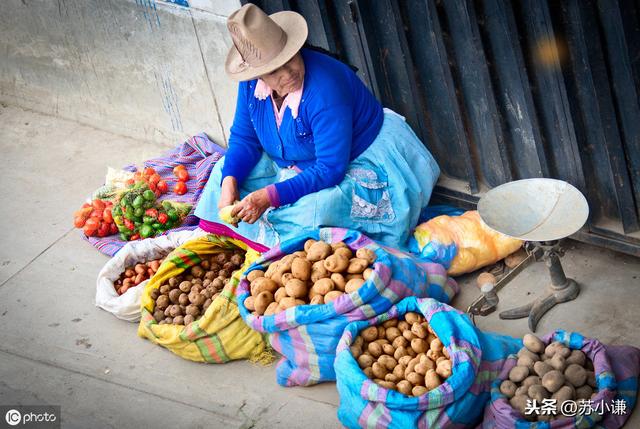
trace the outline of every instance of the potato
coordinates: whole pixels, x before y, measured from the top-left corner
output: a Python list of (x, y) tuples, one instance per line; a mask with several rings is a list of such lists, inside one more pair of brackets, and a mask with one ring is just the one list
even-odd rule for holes
[(593, 388), (595, 388), (597, 387), (597, 383), (594, 371), (587, 371), (587, 384)]
[(362, 354), (362, 350), (360, 346), (352, 345), (350, 346), (350, 350), (354, 358), (357, 360), (360, 355)]
[(408, 396), (412, 394), (412, 390), (413, 386), (412, 385), (409, 381), (405, 380), (400, 380), (402, 381), (397, 382), (396, 386), (398, 391), (399, 392)]
[(370, 342), (372, 343), (369, 343), (367, 349), (368, 351), (373, 357), (378, 358), (382, 353), (382, 346), (379, 344), (374, 342)]
[(264, 312), (264, 316), (267, 316), (275, 314), (278, 312), (279, 312), (278, 308), (278, 303), (274, 302), (271, 302), (267, 307)]
[(280, 278), (280, 282), (282, 285), (286, 285), (289, 281), (295, 278), (292, 273), (284, 273)]
[(334, 301), (344, 294), (342, 291), (337, 290), (333, 290), (324, 295), (324, 301), (325, 303), (329, 303)]
[(400, 379), (397, 377), (392, 373), (388, 373), (385, 377), (385, 381), (389, 381), (395, 383), (397, 383)]
[(289, 280), (285, 285), (285, 289), (286, 293), (289, 297), (295, 298), (299, 298), (306, 297), (308, 293), (307, 286), (306, 282), (297, 278)]
[(287, 296), (287, 297), (282, 298), (279, 302), (275, 302), (280, 305), (283, 309), (287, 309), (293, 307), (297, 305), (295, 298)]
[(394, 356), (396, 349), (390, 344), (384, 344), (382, 345), (383, 351), (383, 353), (389, 356), (391, 356), (395, 358)]
[(168, 296), (166, 295), (160, 295), (156, 301), (156, 307), (160, 310), (165, 310), (168, 306), (170, 301)]
[(552, 358), (545, 362), (547, 363), (556, 370), (560, 371), (564, 371), (566, 367), (566, 362), (564, 357), (558, 353), (552, 357)]
[(346, 274), (345, 276), (344, 274), (345, 281), (348, 283), (350, 280), (355, 279), (364, 280), (362, 276), (362, 274)]
[(398, 363), (394, 368), (392, 373), (399, 379), (403, 379), (406, 368), (406, 366), (400, 363)]
[(186, 326), (194, 322), (195, 320), (194, 316), (188, 314), (183, 317), (183, 322), (185, 326)]
[(407, 322), (404, 320), (400, 320), (397, 325), (398, 329), (402, 332), (408, 329), (410, 329), (411, 325)]
[(197, 266), (192, 267), (191, 270), (191, 275), (192, 275), (196, 278), (202, 278), (204, 275), (204, 270), (202, 267), (195, 265)]
[(312, 289), (316, 294), (325, 295), (329, 292), (335, 289), (335, 285), (330, 278), (325, 278), (321, 279), (313, 283)]
[(553, 357), (558, 349), (559, 348), (564, 346), (560, 343), (561, 342), (555, 341), (547, 345), (545, 349), (545, 356), (549, 358)]
[(539, 377), (543, 377), (546, 373), (554, 369), (552, 366), (545, 362), (539, 361), (534, 363), (534, 371)]
[(365, 283), (364, 279), (355, 279), (355, 278), (348, 281), (345, 286), (345, 292), (347, 293), (351, 293), (356, 291)]
[(428, 349), (429, 351), (429, 346), (427, 342), (420, 338), (415, 338), (411, 340), (411, 349), (412, 349), (417, 353), (415, 354), (422, 353), (426, 353)]
[(504, 395), (509, 399), (513, 397), (517, 388), (516, 384), (510, 380), (504, 380), (500, 385), (500, 392)]
[(593, 389), (588, 385), (584, 385), (575, 389), (575, 394), (576, 400), (586, 400), (591, 399), (591, 397), (593, 393)]
[(561, 404), (567, 401), (575, 399), (575, 389), (570, 386), (564, 385), (557, 391), (552, 395), (552, 399), (556, 400), (556, 406), (560, 408)]
[(509, 375), (509, 379), (514, 382), (518, 383), (524, 380), (529, 374), (529, 369), (526, 367), (519, 366), (515, 366), (510, 370)]
[(541, 379), (539, 376), (535, 375), (530, 375), (522, 381), (521, 385), (529, 387), (529, 386), (537, 384), (541, 384)]
[(180, 316), (182, 315), (173, 318), (173, 324), (180, 325), (184, 325), (184, 316)]
[(200, 315), (200, 309), (195, 305), (191, 304), (186, 307), (185, 312), (188, 315), (190, 315), (194, 317), (194, 318)]
[(401, 336), (401, 332), (400, 331), (397, 327), (393, 326), (386, 328), (386, 330), (385, 337), (391, 342), (392, 342), (397, 338)]
[(345, 271), (349, 265), (349, 260), (343, 256), (334, 254), (327, 257), (324, 261), (324, 266), (329, 272), (334, 273), (341, 273)]
[(307, 252), (308, 252), (310, 247), (317, 242), (313, 239), (309, 239), (305, 241), (304, 246), (304, 251)]
[(169, 292), (168, 296), (170, 301), (175, 304), (176, 303), (178, 303), (179, 295), (180, 297), (181, 291), (178, 289), (174, 289), (170, 291)]
[(332, 252), (331, 246), (327, 243), (322, 241), (318, 241), (310, 246), (309, 249), (304, 249), (307, 253), (307, 259), (312, 262), (320, 261), (328, 257)]
[(186, 293), (190, 292), (192, 285), (193, 284), (189, 281), (184, 281), (179, 284), (179, 288), (182, 292)]
[(163, 320), (165, 316), (164, 315), (164, 311), (157, 309), (156, 309), (153, 314), (153, 316), (157, 323)]
[(370, 379), (374, 378), (373, 377), (372, 370), (371, 372), (371, 367), (365, 367), (367, 368), (363, 368), (363, 371), (366, 376)]
[[(397, 349), (400, 347), (405, 347), (409, 344), (407, 340), (401, 335), (397, 337), (392, 341), (392, 343), (393, 347)], [(397, 331), (400, 332), (400, 330)]]
[(408, 355), (403, 356), (398, 359), (397, 359), (399, 363), (400, 364), (406, 367), (407, 367), (410, 362), (413, 358), (413, 357), (407, 354)]
[(270, 292), (272, 294), (276, 292), (278, 288), (278, 284), (274, 280), (264, 277), (259, 277), (254, 280), (251, 284), (251, 295), (255, 296), (259, 295), (261, 292), (266, 291)]
[(169, 317), (167, 317), (159, 324), (173, 324), (173, 318)]
[(280, 302), (282, 298), (288, 296), (286, 291), (285, 287), (281, 287), (275, 292), (274, 297), (275, 302)]
[(316, 295), (310, 300), (309, 304), (314, 305), (320, 305), (324, 304), (324, 297), (321, 295)]
[(344, 257), (348, 260), (352, 258), (353, 257), (353, 253), (345, 244), (345, 247), (341, 247), (334, 249), (334, 253), (332, 254)]
[(558, 391), (565, 383), (565, 378), (561, 371), (553, 370), (546, 373), (542, 378), (542, 384), (550, 393), (554, 393)]
[(372, 327), (365, 328), (360, 334), (364, 340), (368, 342), (372, 342), (378, 339), (378, 330), (376, 326), (370, 326)]
[(345, 291), (346, 281), (343, 275), (339, 273), (332, 273), (330, 277), (330, 278), (334, 283), (335, 285), (335, 289), (343, 292)]
[(423, 376), (419, 374), (414, 371), (414, 372), (409, 373), (406, 377), (406, 379), (414, 385), (424, 385), (425, 381), (425, 376)]
[(428, 336), (428, 332), (420, 323), (414, 322), (411, 327), (411, 331), (415, 336), (419, 338), (424, 339)]
[(437, 338), (431, 342), (430, 345), (430, 349), (434, 351), (435, 352), (441, 352), (444, 346), (443, 345), (440, 339)]
[(170, 305), (169, 314), (172, 318), (174, 318), (183, 314), (182, 310), (180, 306), (175, 304), (171, 306)]
[(514, 396), (525, 395), (525, 396), (527, 395), (529, 386), (519, 386), (516, 390)]
[(357, 358), (358, 364), (361, 368), (364, 368), (371, 367), (375, 361), (374, 359), (371, 355), (367, 354), (362, 354)]
[(556, 355), (560, 355), (561, 356), (566, 360), (571, 354), (571, 349), (563, 345), (560, 345), (556, 350)]
[(393, 355), (396, 360), (400, 360), (403, 357), (407, 355), (407, 354), (406, 350), (404, 346), (401, 346), (397, 347)]
[(269, 304), (275, 301), (273, 295), (269, 290), (264, 290), (258, 294), (255, 298), (254, 303), (255, 310), (258, 315), (263, 315)]
[(405, 315), (405, 320), (410, 326), (417, 322), (417, 323), (421, 323), (422, 322), (422, 318), (418, 313), (412, 312), (407, 312)]
[(312, 265), (310, 261), (304, 258), (296, 257), (293, 261), (291, 267), (291, 272), (294, 277), (301, 280), (306, 281), (310, 279), (311, 275), (311, 267)]
[(359, 274), (363, 272), (368, 266), (368, 262), (364, 259), (358, 258), (352, 258), (349, 262), (347, 269), (348, 274)]
[(443, 360), (437, 363), (436, 372), (442, 379), (445, 379), (451, 376), (452, 372), (452, 364), (450, 360), (446, 359)]
[(580, 350), (572, 350), (570, 355), (566, 359), (565, 361), (567, 365), (576, 364), (582, 366), (583, 368), (586, 362), (586, 355)]
[(188, 297), (190, 302), (190, 303), (195, 305), (197, 306), (201, 306), (207, 298), (203, 295), (198, 293), (193, 290), (189, 293)]
[(425, 376), (424, 377), (424, 383), (425, 387), (429, 390), (432, 390), (436, 388), (442, 384), (442, 382), (439, 377), (435, 371), (436, 370), (429, 370)]
[(330, 274), (324, 266), (324, 261), (316, 261), (312, 266), (312, 268), (310, 280), (315, 283), (317, 281), (324, 278), (329, 278)]
[(519, 358), (518, 357), (517, 364), (519, 366), (524, 366), (532, 370), (534, 366), (535, 362), (528, 356), (523, 356)]
[(371, 367), (372, 367), (372, 371), (373, 375), (377, 378), (384, 379), (384, 378), (388, 372), (387, 368), (383, 365), (378, 362), (374, 362)]
[(428, 389), (426, 387), (422, 386), (414, 386), (412, 390), (411, 394), (415, 397), (421, 396), (427, 393), (428, 393)]
[(548, 399), (551, 395), (542, 385), (536, 384), (529, 386), (528, 391), (528, 395), (531, 399), (535, 399), (538, 403), (542, 403), (543, 398), (544, 399)]
[(529, 399), (527, 395), (516, 395), (510, 399), (509, 402), (512, 407), (518, 411), (523, 415), (526, 408), (527, 402), (530, 398)]
[(566, 367), (564, 374), (565, 378), (573, 387), (577, 388), (582, 386), (586, 383), (587, 379), (587, 371), (581, 366), (577, 364), (571, 364)]
[(393, 390), (397, 389), (396, 388), (396, 386), (394, 382), (380, 380), (380, 381), (376, 383), (378, 384), (382, 387)]
[(366, 248), (361, 248), (356, 251), (356, 256), (357, 258), (366, 260), (368, 265), (371, 265), (375, 261), (377, 257), (374, 251), (370, 249)]
[(375, 271), (371, 268), (367, 268), (363, 271), (362, 275), (364, 280), (368, 280), (371, 277), (374, 272)]
[(526, 334), (523, 338), (524, 345), (527, 349), (533, 353), (541, 353), (545, 351), (545, 346), (543, 342), (536, 336), (532, 334)]

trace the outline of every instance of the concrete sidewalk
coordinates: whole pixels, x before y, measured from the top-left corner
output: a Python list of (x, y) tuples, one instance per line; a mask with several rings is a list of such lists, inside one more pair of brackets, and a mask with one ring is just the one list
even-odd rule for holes
[[(164, 148), (122, 137), (60, 119), (2, 105), (0, 109), (1, 195), (0, 218), (4, 219), (3, 244), (0, 248), (0, 365), (0, 404), (42, 404), (61, 405), (65, 428), (212, 427), (339, 427), (336, 410), (339, 399), (333, 383), (307, 388), (282, 388), (275, 383), (275, 367), (262, 368), (243, 361), (218, 366), (190, 363), (136, 336), (137, 325), (119, 320), (93, 305), (96, 275), (107, 259), (80, 238), (79, 230), (72, 229), (72, 215), (84, 198), (100, 185), (107, 166), (120, 166), (159, 154)], [(555, 309), (540, 322), (540, 334), (559, 328), (580, 332), (608, 343), (640, 345), (640, 332), (637, 328), (637, 310), (640, 303), (640, 260), (569, 241), (568, 253), (563, 260), (567, 273), (584, 285), (579, 299)], [(546, 284), (547, 276), (542, 264), (528, 268), (501, 295), (501, 310), (531, 299)], [(500, 321), (495, 314), (477, 322), (482, 329), (520, 336), (527, 332), (526, 321)], [(462, 310), (476, 297), (475, 276), (461, 279), (463, 292), (453, 303)], [(640, 427), (640, 418), (636, 412), (627, 427)]]

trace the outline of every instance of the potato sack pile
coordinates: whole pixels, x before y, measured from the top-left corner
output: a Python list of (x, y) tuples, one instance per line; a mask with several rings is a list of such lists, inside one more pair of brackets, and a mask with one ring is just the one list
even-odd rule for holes
[(376, 383), (383, 387), (395, 390), (408, 396), (420, 396), (441, 385), (452, 374), (452, 363), (447, 352), (442, 343), (423, 316), (417, 313), (409, 312), (404, 315), (404, 320), (396, 319), (389, 320), (378, 326), (371, 326), (361, 331), (351, 347), (351, 352), (365, 374)]
[(528, 334), (523, 337), (524, 347), (518, 353), (517, 365), (510, 370), (508, 380), (504, 380), (500, 386), (500, 392), (509, 398), (510, 404), (528, 420), (547, 420), (554, 419), (553, 415), (525, 414), (525, 408), (528, 400), (536, 400), (539, 405), (544, 399), (554, 399), (558, 408), (566, 401), (590, 400), (596, 391), (596, 380), (592, 361), (580, 350), (572, 350), (558, 342), (552, 342), (547, 346), (535, 335)]
[(233, 275), (244, 263), (245, 253), (241, 250), (223, 252), (210, 256), (181, 275), (171, 278), (157, 289), (151, 291), (151, 297), (155, 302), (155, 310), (153, 314), (154, 319), (160, 324), (166, 324), (187, 325), (201, 317), (212, 302), (227, 284)]
[(251, 295), (245, 299), (244, 303), (247, 309), (258, 315), (270, 315), (298, 305), (330, 303), (345, 293), (350, 293), (360, 288), (373, 271), (371, 267), (377, 257), (371, 249), (361, 248), (354, 253), (343, 241), (331, 244), (311, 239), (305, 242), (303, 250), (292, 253), (269, 265), (266, 272), (259, 270), (251, 271), (247, 276), (250, 286)]
[(160, 258), (155, 260), (148, 261), (144, 263), (139, 263), (134, 266), (126, 267), (125, 271), (121, 273), (119, 278), (113, 283), (118, 295), (122, 295), (130, 288), (138, 285), (144, 281), (150, 279), (158, 270), (164, 259)]

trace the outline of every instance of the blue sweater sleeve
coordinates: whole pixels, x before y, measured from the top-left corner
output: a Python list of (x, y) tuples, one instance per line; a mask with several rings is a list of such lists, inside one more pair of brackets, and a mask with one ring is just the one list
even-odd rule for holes
[(341, 182), (344, 177), (350, 159), (352, 140), (352, 106), (342, 104), (325, 107), (310, 115), (310, 124), (314, 138), (316, 162), (291, 179), (275, 184), (280, 204), (285, 205), (293, 203), (305, 195), (336, 185)]
[(239, 187), (243, 183), (260, 158), (262, 151), (262, 147), (258, 138), (252, 122), (250, 118), (247, 102), (249, 88), (248, 83), (244, 82), (239, 84), (236, 111), (233, 124), (230, 131), (229, 145), (222, 170), (222, 179), (228, 176), (235, 177)]

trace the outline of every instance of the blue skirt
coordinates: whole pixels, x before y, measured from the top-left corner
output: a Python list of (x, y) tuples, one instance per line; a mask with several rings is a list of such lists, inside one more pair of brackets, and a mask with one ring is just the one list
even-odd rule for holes
[[(410, 235), (417, 224), (422, 209), (427, 205), (440, 172), (436, 161), (402, 117), (389, 109), (385, 109), (384, 122), (378, 135), (369, 148), (349, 164), (345, 177), (338, 185), (306, 195), (293, 204), (267, 210), (254, 225), (242, 222), (234, 230), (245, 237), (270, 247), (299, 235), (303, 232), (327, 226), (341, 227), (360, 231), (380, 243), (399, 248), (404, 248)], [(241, 198), (268, 185), (286, 180), (299, 173), (289, 168), (281, 168), (264, 153), (261, 158), (239, 190)], [(224, 161), (224, 157), (214, 167), (194, 214), (204, 220), (222, 223), (218, 216), (217, 202), (220, 195), (221, 172)]]

